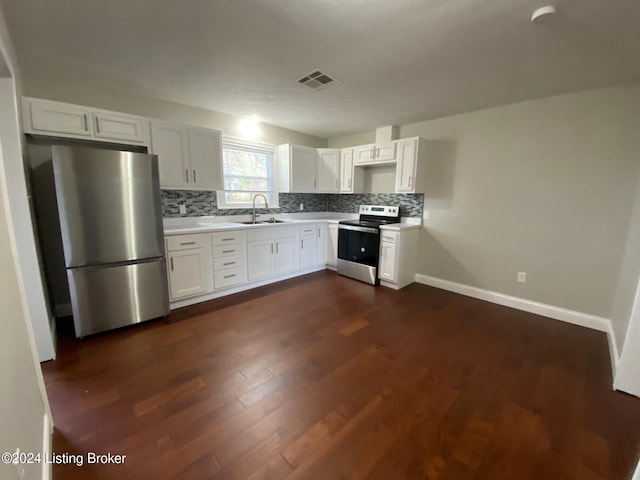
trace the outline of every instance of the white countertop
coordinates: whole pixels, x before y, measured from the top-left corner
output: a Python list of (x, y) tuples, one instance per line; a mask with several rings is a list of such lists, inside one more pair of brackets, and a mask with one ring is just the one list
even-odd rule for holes
[[(261, 215), (258, 220), (266, 221), (273, 217), (282, 223), (269, 223), (247, 224), (240, 223), (251, 221), (251, 215), (211, 217), (188, 217), (164, 218), (164, 232), (165, 236), (182, 234), (203, 233), (228, 230), (237, 230), (267, 228), (307, 224), (320, 222), (337, 223), (342, 220), (359, 218), (357, 214), (350, 214), (331, 212), (312, 212), (308, 213), (282, 214), (271, 215), (267, 214)], [(404, 218), (401, 223), (381, 226), (382, 229), (394, 231), (402, 231), (421, 228), (421, 218)]]
[(312, 212), (308, 213), (284, 214), (268, 215), (270, 214), (262, 214), (257, 221), (268, 221), (271, 217), (281, 221), (282, 223), (245, 224), (241, 223), (251, 221), (251, 215), (211, 217), (189, 217), (167, 218), (163, 219), (164, 227), (164, 233), (166, 236), (171, 235), (213, 232), (218, 231), (231, 230), (254, 229), (272, 227), (298, 225), (321, 222), (336, 223), (342, 220), (359, 218), (357, 214), (350, 214), (331, 212)]

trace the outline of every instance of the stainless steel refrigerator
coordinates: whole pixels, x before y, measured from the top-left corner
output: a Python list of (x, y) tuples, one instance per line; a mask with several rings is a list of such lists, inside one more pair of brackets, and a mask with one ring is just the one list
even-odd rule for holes
[(169, 311), (168, 289), (161, 209), (158, 164), (156, 155), (73, 146), (51, 146), (52, 163), (63, 248), (76, 336), (80, 337), (166, 315)]

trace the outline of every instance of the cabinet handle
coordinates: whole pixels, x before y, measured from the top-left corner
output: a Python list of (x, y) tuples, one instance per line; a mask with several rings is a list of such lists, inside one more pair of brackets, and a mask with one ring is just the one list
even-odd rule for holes
[(321, 231), (322, 230), (318, 229), (318, 238), (322, 237), (321, 236)]
[(170, 260), (171, 267), (171, 271), (175, 270), (174, 269), (174, 264), (173, 257), (171, 257)]
[(272, 242), (271, 244), (271, 254), (275, 253), (274, 252), (274, 246)]
[(276, 243), (276, 253), (278, 253), (278, 243)]
[(197, 180), (196, 171), (197, 170), (193, 169), (193, 182), (196, 183), (197, 183)]
[(235, 252), (235, 248), (234, 250), (227, 250), (221, 252), (224, 254), (231, 253)]
[(409, 176), (409, 187), (412, 187), (412, 180), (413, 182), (412, 176)]
[(235, 274), (229, 274), (231, 275), (226, 275), (223, 277), (224, 279), (231, 278), (235, 277), (237, 275)]
[(84, 128), (87, 133), (89, 129), (88, 126), (88, 114), (84, 114), (83, 116), (84, 122)]
[(232, 238), (224, 238), (220, 240), (222, 241), (232, 241), (236, 238), (234, 237), (230, 237)]
[(304, 249), (304, 241), (302, 238), (301, 243), (301, 249)]
[(189, 174), (188, 169), (185, 169), (185, 175), (187, 184), (189, 181)]
[(197, 243), (194, 241), (190, 242), (188, 242), (180, 243), (180, 246), (194, 245)]
[(223, 266), (226, 266), (233, 265), (237, 262), (233, 261), (235, 262), (231, 262), (223, 263)]
[(95, 120), (96, 132), (99, 133), (100, 133), (100, 130), (99, 119), (96, 115)]

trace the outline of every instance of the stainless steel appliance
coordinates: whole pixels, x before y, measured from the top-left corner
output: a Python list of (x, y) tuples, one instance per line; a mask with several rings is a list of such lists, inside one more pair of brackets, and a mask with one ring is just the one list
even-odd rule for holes
[(51, 146), (52, 162), (62, 241), (76, 335), (80, 337), (166, 315), (169, 311), (168, 288), (161, 209), (158, 164), (156, 155), (73, 146)]
[(375, 285), (379, 284), (377, 272), (379, 257), (380, 235), (380, 226), (400, 222), (399, 207), (387, 206), (362, 205), (359, 209), (360, 216), (358, 220), (347, 220), (339, 222), (338, 229), (338, 249), (337, 272), (342, 275), (348, 276), (361, 281)]

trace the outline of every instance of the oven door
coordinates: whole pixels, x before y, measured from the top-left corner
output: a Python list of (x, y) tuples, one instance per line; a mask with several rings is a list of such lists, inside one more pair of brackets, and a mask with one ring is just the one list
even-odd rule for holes
[(344, 260), (374, 267), (378, 267), (379, 247), (379, 230), (375, 228), (339, 224), (338, 237), (338, 258)]

